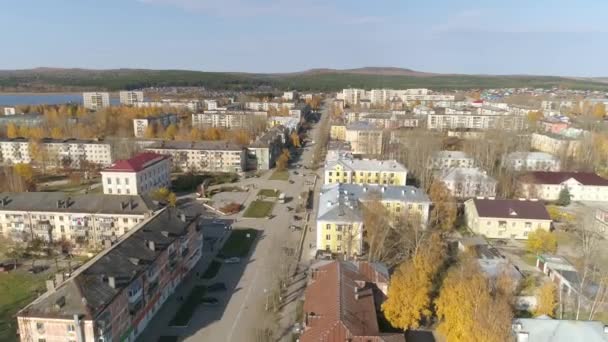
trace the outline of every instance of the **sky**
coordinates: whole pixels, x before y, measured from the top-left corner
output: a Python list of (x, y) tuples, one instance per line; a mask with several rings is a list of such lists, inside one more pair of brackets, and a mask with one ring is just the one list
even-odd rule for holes
[(425, 0), (79, 0), (0, 0), (0, 69), (20, 69), (40, 67), (187, 69), (208, 71), (293, 72), (316, 68), (354, 68), (366, 66), (391, 66), (438, 73), (558, 75), (565, 76), (608, 76), (608, 1), (604, 0)]

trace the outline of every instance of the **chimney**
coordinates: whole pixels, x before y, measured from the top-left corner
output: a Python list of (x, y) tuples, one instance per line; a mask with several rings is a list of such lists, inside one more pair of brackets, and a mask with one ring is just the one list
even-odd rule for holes
[(384, 185), (381, 190), (383, 194), (386, 190), (386, 188)]
[(152, 240), (148, 241), (148, 248), (153, 251), (155, 251), (155, 245), (154, 241), (150, 241)]
[(359, 300), (360, 296), (360, 294), (359, 293), (355, 293), (355, 300)]
[(135, 202), (132, 198), (129, 202), (130, 208), (130, 210), (134, 210), (136, 205), (135, 206)]
[(70, 207), (71, 203), (71, 198), (69, 197), (68, 196), (65, 202), (65, 207), (68, 208)]
[(114, 289), (116, 288), (116, 280), (114, 276), (109, 276), (108, 279), (108, 285)]
[(57, 200), (57, 208), (62, 208), (63, 205), (63, 201), (61, 200)]
[(125, 202), (121, 201), (120, 206), (121, 206), (121, 210), (123, 210), (123, 211), (128, 207), (129, 203), (127, 202)]
[(63, 283), (64, 279), (64, 274), (60, 272), (61, 273), (56, 273), (55, 276), (55, 283), (58, 285), (62, 283)]
[(182, 213), (180, 216), (180, 218), (182, 222), (186, 222), (186, 218), (185, 214)]
[(55, 288), (55, 284), (53, 280), (52, 279), (50, 280), (46, 280), (46, 284), (47, 292), (54, 292)]

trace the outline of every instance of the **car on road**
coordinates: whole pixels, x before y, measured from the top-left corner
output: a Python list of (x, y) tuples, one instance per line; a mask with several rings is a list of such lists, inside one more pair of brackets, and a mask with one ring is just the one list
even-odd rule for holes
[(289, 180), (290, 185), (291, 184), (294, 184), (296, 182), (292, 180)]
[(219, 283), (214, 283), (206, 287), (207, 292), (217, 292), (226, 291), (227, 289), (225, 283), (217, 282)]
[(50, 268), (49, 267), (49, 266), (44, 265), (41, 265), (37, 266), (33, 266), (32, 268), (28, 269), (28, 272), (33, 274), (37, 274), (45, 271)]
[(293, 217), (295, 221), (296, 220), (297, 221), (302, 219), (303, 218), (297, 215), (293, 215), (295, 216)]
[(224, 263), (227, 264), (236, 264), (241, 262), (239, 261), (241, 261), (239, 257), (229, 257), (231, 258), (224, 259)]
[(294, 175), (298, 175), (300, 173), (298, 171), (294, 171), (293, 173)]
[(201, 299), (201, 302), (203, 306), (215, 306), (219, 305), (219, 301), (217, 298), (211, 297), (205, 297)]

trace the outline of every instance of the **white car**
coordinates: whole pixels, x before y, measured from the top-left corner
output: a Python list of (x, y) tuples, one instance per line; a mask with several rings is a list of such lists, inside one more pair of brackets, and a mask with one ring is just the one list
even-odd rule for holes
[(240, 263), (240, 258), (238, 257), (232, 257), (224, 260), (224, 263), (227, 264), (235, 264)]

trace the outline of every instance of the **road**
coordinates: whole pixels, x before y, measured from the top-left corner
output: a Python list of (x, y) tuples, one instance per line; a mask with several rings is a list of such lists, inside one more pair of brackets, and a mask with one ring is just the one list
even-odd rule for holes
[[(289, 211), (287, 207), (295, 207), (299, 195), (312, 186), (306, 184), (306, 175), (319, 172), (291, 166), (289, 172), (293, 183), (269, 179), (273, 171), (268, 172), (259, 178), (243, 179), (238, 185), (255, 184), (256, 189), (249, 191), (245, 200), (245, 207), (254, 200), (258, 189), (277, 189), (294, 199), (290, 202), (275, 205), (272, 219), (254, 219), (242, 217), (242, 212), (235, 217), (226, 217), (235, 220), (232, 228), (254, 228), (261, 231), (260, 237), (254, 247), (247, 261), (243, 260), (241, 264), (223, 265), (218, 274), (211, 282), (224, 282), (229, 290), (224, 294), (211, 294), (220, 300), (221, 305), (214, 307), (199, 306), (187, 328), (172, 328), (167, 325), (179, 306), (175, 299), (181, 296), (186, 297), (192, 287), (203, 282), (194, 276), (185, 281), (161, 309), (137, 341), (153, 341), (160, 336), (181, 336), (181, 341), (255, 341), (256, 336), (263, 327), (276, 327), (277, 317), (265, 311), (269, 293), (277, 287), (277, 280), (286, 256), (282, 247), (296, 249), (300, 242), (302, 231), (292, 231), (289, 227), (294, 223), (302, 226), (303, 222), (294, 221), (294, 211)], [(311, 165), (313, 146), (303, 148), (300, 159), (296, 164)], [(195, 271), (203, 273), (214, 253), (206, 249), (202, 259)], [(308, 235), (304, 244), (303, 256), (307, 263), (310, 254), (308, 239), (315, 234), (313, 229)], [(316, 141), (319, 123), (308, 134)], [(314, 196), (316, 202), (321, 181), (319, 178), (315, 187)], [(222, 244), (226, 236), (220, 233), (217, 240)], [(311, 213), (310, 225), (314, 226), (314, 217)]]

